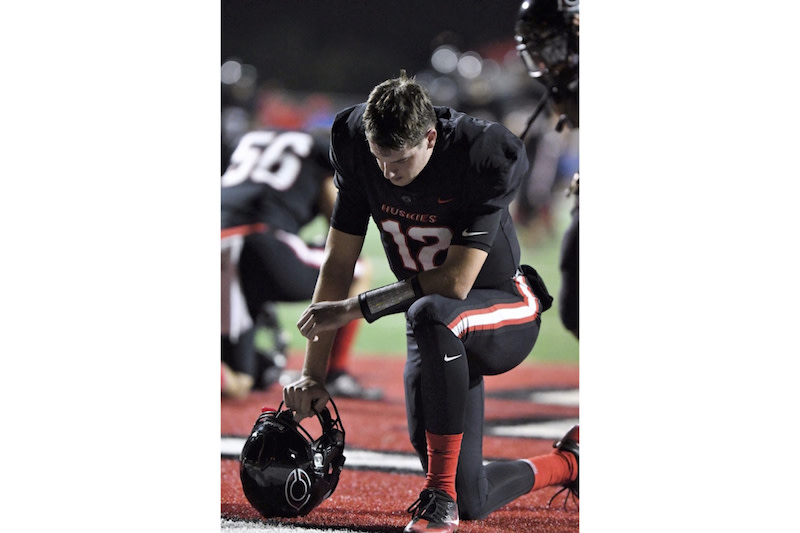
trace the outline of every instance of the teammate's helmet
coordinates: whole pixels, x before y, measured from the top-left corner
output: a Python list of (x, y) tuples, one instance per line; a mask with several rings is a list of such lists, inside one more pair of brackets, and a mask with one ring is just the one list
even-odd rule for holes
[(578, 26), (579, 0), (525, 0), (521, 5), (519, 16), (515, 28), (515, 37), (518, 52), (525, 64), (531, 77), (537, 78), (549, 88), (555, 102), (571, 97), (577, 98), (578, 85), (579, 31)]
[(333, 420), (327, 406), (317, 415), (323, 431), (317, 439), (293, 419), (292, 410), (283, 410), (282, 402), (277, 411), (265, 409), (257, 419), (240, 455), (240, 476), (244, 493), (248, 501), (264, 517), (291, 517), (304, 516), (332, 494), (338, 482), (345, 459), (343, 454), (345, 433), (335, 405), (331, 399), (337, 417)]

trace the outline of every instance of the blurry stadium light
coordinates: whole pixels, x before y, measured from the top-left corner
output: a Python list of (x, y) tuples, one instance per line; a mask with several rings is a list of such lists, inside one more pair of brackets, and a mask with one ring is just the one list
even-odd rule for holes
[(482, 69), (482, 59), (476, 52), (468, 51), (461, 55), (457, 64), (457, 69), (460, 75), (468, 79), (472, 79), (480, 76)]
[(242, 66), (239, 62), (232, 60), (224, 62), (221, 68), (221, 82), (228, 85), (233, 85), (239, 81), (242, 75)]
[(247, 64), (243, 64), (241, 67), (241, 78), (235, 83), (245, 89), (249, 89), (253, 88), (256, 84), (258, 75), (257, 70), (254, 66)]
[(457, 105), (459, 94), (458, 84), (453, 79), (446, 77), (438, 77), (431, 82), (428, 88), (432, 99), (439, 105), (448, 105), (453, 106)]
[(435, 70), (441, 73), (448, 74), (456, 70), (458, 63), (458, 52), (452, 45), (443, 45), (436, 48), (432, 54), (431, 59), (431, 64)]
[(500, 64), (496, 61), (491, 59), (484, 59), (482, 62), (482, 76), (489, 80), (494, 80), (500, 78), (503, 74), (502, 68)]

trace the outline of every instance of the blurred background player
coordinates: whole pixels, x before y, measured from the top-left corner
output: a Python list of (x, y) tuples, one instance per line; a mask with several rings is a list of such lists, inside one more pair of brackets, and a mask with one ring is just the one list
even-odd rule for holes
[[(515, 36), (518, 51), (531, 77), (543, 85), (546, 90), (540, 104), (539, 110), (549, 103), (558, 118), (555, 127), (558, 132), (566, 127), (577, 132), (579, 121), (579, 0), (526, 0), (521, 5), (519, 18), (515, 27)], [(579, 338), (579, 235), (578, 231), (579, 211), (578, 196), (579, 174), (576, 171), (567, 193), (574, 198), (570, 224), (563, 237), (561, 250), (560, 265), (562, 283), (559, 295), (559, 312), (561, 320), (567, 330)], [(536, 110), (527, 125), (532, 124), (536, 118)]]
[[(525, 142), (528, 159), (531, 164), (530, 170), (524, 177), (516, 201), (511, 205), (515, 224), (520, 232), (520, 238), (525, 240), (529, 246), (536, 247), (542, 239), (549, 240), (555, 237), (555, 229), (554, 206), (558, 200), (555, 196), (564, 190), (564, 182), (569, 182), (571, 175), (565, 180), (564, 169), (569, 166), (565, 164), (569, 159), (571, 148), (571, 139), (566, 132), (554, 129), (558, 119), (549, 106), (545, 106), (534, 121), (528, 128)], [(537, 89), (534, 93), (538, 102), (543, 95), (543, 90), (538, 90), (539, 84), (534, 84)]]
[[(280, 129), (264, 129), (247, 132), (240, 140), (221, 179), (222, 355), (222, 394), (241, 398), (254, 389), (263, 389), (278, 379), (285, 363), (283, 334), (274, 312), (273, 303), (310, 300), (318, 277), (323, 254), (322, 246), (309, 245), (299, 235), (301, 229), (322, 214), (329, 221), (336, 195), (332, 169), (328, 157), (329, 143), (328, 134)], [(363, 387), (348, 371), (349, 358), (360, 321), (354, 321), (338, 330), (328, 370), (329, 391), (332, 395), (376, 400), (382, 397), (382, 390)], [(362, 291), (369, 285), (368, 264), (359, 258), (351, 288), (354, 295)], [(272, 332), (275, 350), (266, 354), (257, 349), (255, 341), (259, 326)]]

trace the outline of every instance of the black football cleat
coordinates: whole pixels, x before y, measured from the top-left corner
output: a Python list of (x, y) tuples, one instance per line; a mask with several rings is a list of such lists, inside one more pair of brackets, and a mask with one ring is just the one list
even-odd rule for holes
[(452, 533), (457, 530), (459, 523), (458, 508), (456, 502), (444, 491), (433, 488), (427, 488), (422, 491), (419, 497), (406, 511), (412, 514), (412, 519), (404, 529), (404, 533)]
[[(562, 452), (568, 452), (573, 454), (578, 464), (579, 460), (579, 425), (573, 425), (570, 429), (562, 438), (554, 443), (553, 447)], [(554, 500), (556, 496), (565, 490), (569, 491), (564, 502), (564, 508), (571, 495), (577, 501), (579, 498), (579, 474), (574, 480), (563, 485), (563, 488), (553, 495), (548, 505)]]

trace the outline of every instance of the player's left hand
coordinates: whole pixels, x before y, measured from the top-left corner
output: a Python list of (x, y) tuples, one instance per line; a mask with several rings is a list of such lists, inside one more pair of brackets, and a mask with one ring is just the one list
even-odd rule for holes
[(303, 419), (314, 415), (322, 410), (328, 402), (330, 395), (322, 384), (313, 378), (305, 376), (296, 381), (285, 386), (283, 390), (283, 397), (285, 406), (294, 412), (294, 417), (297, 422)]
[(353, 320), (363, 316), (356, 297), (345, 300), (330, 302), (329, 301), (313, 303), (303, 311), (297, 323), (297, 327), (303, 336), (314, 341), (319, 333), (336, 330)]

